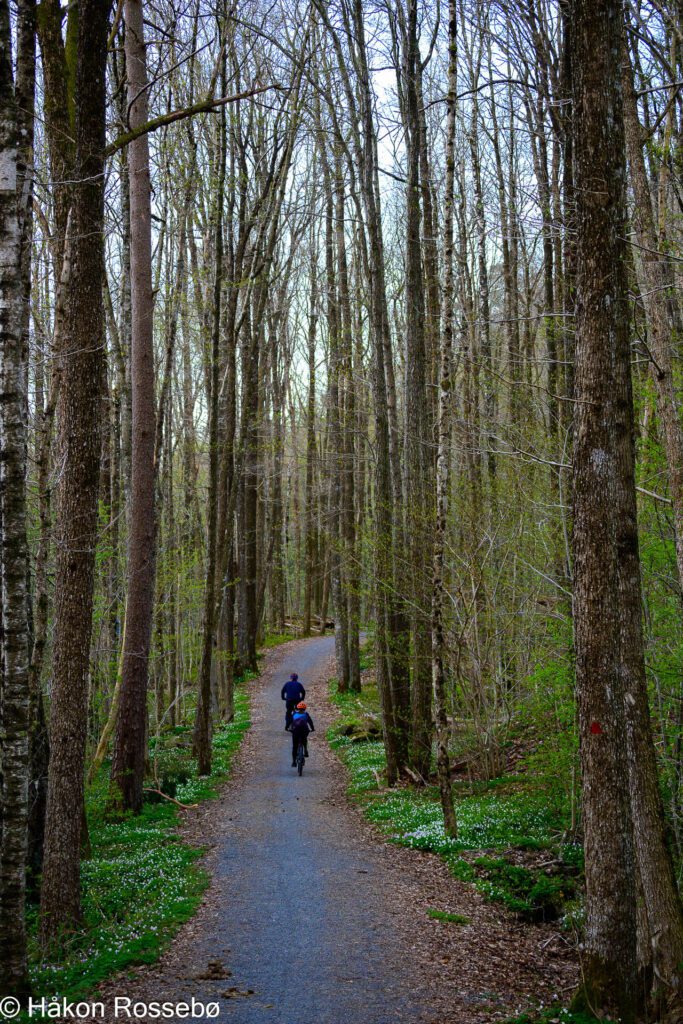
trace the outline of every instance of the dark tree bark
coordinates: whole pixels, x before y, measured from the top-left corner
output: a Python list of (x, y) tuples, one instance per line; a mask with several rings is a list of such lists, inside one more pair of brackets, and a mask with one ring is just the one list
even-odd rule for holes
[[(652, 1014), (673, 1021), (683, 1016), (683, 910), (666, 837), (666, 829), (650, 715), (644, 652), (642, 613), (642, 589), (635, 482), (634, 413), (628, 332), (622, 330), (617, 337), (621, 347), (617, 357), (618, 390), (617, 411), (619, 527), (618, 533), (621, 647), (621, 668), (625, 698), (628, 762), (633, 818), (635, 851), (647, 927), (643, 929), (649, 942), (639, 943), (647, 961), (640, 965), (649, 975), (653, 998)], [(637, 107), (628, 60), (623, 63), (626, 138), (636, 198), (638, 229), (642, 243), (653, 248), (655, 243), (649, 194), (637, 131)], [(665, 434), (672, 496), (676, 488), (675, 473), (681, 470), (671, 464), (671, 445), (676, 452), (680, 439), (669, 357), (659, 372), (658, 401)], [(653, 254), (644, 252), (647, 308), (658, 359), (669, 344), (661, 307), (665, 288)], [(675, 510), (677, 563), (681, 566), (679, 537), (680, 518)], [(674, 422), (666, 424), (667, 417), (673, 417)]]
[(577, 290), (574, 485), (574, 532), (575, 576), (574, 609), (577, 696), (583, 787), (583, 814), (586, 867), (586, 934), (582, 965), (582, 986), (577, 998), (593, 1012), (612, 1012), (625, 1021), (634, 1020), (636, 952), (635, 883), (631, 809), (629, 796), (623, 680), (619, 660), (620, 637), (617, 536), (620, 532), (615, 396), (620, 379), (619, 362), (628, 351), (628, 314), (625, 227), (625, 168), (623, 122), (619, 68), (621, 9), (620, 0), (573, 0), (572, 13), (575, 180), (577, 203)]
[(427, 612), (429, 605), (428, 574), (420, 569), (432, 562), (430, 539), (432, 528), (430, 501), (431, 461), (428, 444), (430, 440), (425, 319), (425, 303), (421, 228), (420, 149), (426, 143), (421, 134), (417, 82), (420, 71), (420, 56), (417, 35), (417, 0), (408, 0), (403, 64), (404, 112), (407, 158), (406, 209), (406, 260), (405, 273), (406, 295), (406, 441), (405, 452), (406, 519), (412, 568), (411, 597), (412, 666), (410, 756), (411, 767), (424, 779), (428, 778), (431, 766), (432, 724), (432, 691), (430, 645)]
[(60, 277), (64, 243), (71, 199), (69, 187), (75, 154), (74, 147), (74, 118), (75, 114), (74, 87), (76, 76), (75, 60), (77, 53), (75, 8), (69, 9), (66, 25), (66, 47), (62, 39), (62, 25), (63, 13), (59, 0), (47, 0), (37, 6), (37, 26), (41, 52), (44, 87), (43, 111), (49, 155), (51, 176), (53, 182), (54, 226), (52, 242), (56, 282)]
[(74, 926), (80, 917), (80, 857), (83, 816), (83, 783), (87, 714), (89, 654), (92, 620), (94, 566), (101, 443), (101, 408), (104, 385), (104, 317), (102, 293), (104, 266), (103, 201), (104, 190), (105, 80), (109, 3), (102, 0), (80, 0), (79, 7), (75, 93), (76, 159), (72, 203), (73, 229), (73, 272), (67, 307), (67, 335), (62, 353), (62, 382), (59, 407), (59, 445), (64, 457), (57, 502), (54, 651), (50, 731), (51, 750), (41, 908), (41, 933), (44, 940), (53, 939), (64, 929)]
[(616, 422), (618, 473), (617, 482), (618, 516), (620, 663), (626, 720), (628, 766), (636, 858), (646, 922), (644, 941), (640, 945), (646, 962), (640, 964), (653, 995), (652, 1013), (656, 1019), (678, 1020), (683, 1009), (683, 912), (670, 852), (666, 840), (666, 830), (650, 716), (645, 665), (642, 617), (642, 595), (636, 498), (633, 399), (630, 365), (629, 333), (623, 330), (618, 333)]
[[(130, 269), (132, 316), (131, 357), (132, 433), (131, 486), (128, 553), (128, 582), (122, 680), (112, 763), (112, 781), (121, 797), (123, 808), (139, 812), (142, 806), (147, 734), (147, 707), (148, 667), (154, 604), (156, 558), (155, 493), (155, 432), (156, 421), (154, 369), (151, 228), (151, 202), (148, 135), (142, 135), (128, 145), (128, 165), (130, 196)], [(124, 11), (129, 123), (132, 130), (148, 120), (148, 91), (142, 0), (126, 0)]]

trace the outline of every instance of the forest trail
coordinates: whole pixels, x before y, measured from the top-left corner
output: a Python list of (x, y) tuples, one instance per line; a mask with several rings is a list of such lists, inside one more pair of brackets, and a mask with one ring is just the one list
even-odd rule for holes
[[(326, 723), (316, 712), (332, 671), (333, 637), (321, 637), (276, 648), (266, 656), (263, 677), (252, 699), (252, 726), (235, 766), (235, 774), (221, 802), (204, 805), (203, 816), (213, 833), (216, 843), (208, 865), (213, 877), (212, 887), (199, 914), (183, 931), (157, 969), (143, 972), (137, 984), (112, 983), (112, 992), (150, 999), (220, 1001), (222, 1021), (237, 1021), (241, 1024), (381, 1024), (435, 1019), (423, 1010), (411, 966), (411, 952), (397, 931), (385, 899), (386, 865), (360, 838), (347, 809), (342, 809), (341, 767), (324, 742)], [(291, 767), (291, 741), (284, 729), (284, 707), (279, 690), (291, 671), (299, 672), (317, 730), (309, 741), (310, 755), (301, 779)], [(195, 838), (201, 843), (203, 828), (200, 824)], [(144, 978), (145, 993), (136, 992)]]
[[(574, 981), (574, 967), (563, 958), (556, 962), (553, 932), (532, 927), (520, 928), (514, 919), (450, 873), (445, 863), (432, 855), (383, 842), (346, 798), (346, 772), (323, 738), (334, 716), (326, 688), (334, 669), (334, 638), (323, 637), (290, 642), (265, 654), (261, 677), (253, 685), (251, 723), (220, 801), (208, 801), (187, 814), (181, 832), (190, 843), (209, 847), (206, 866), (213, 880), (198, 912), (183, 928), (159, 964), (141, 968), (131, 980), (114, 979), (101, 986), (99, 996), (110, 1007), (116, 994), (147, 1002), (154, 1000), (220, 1002), (220, 1021), (243, 1024), (478, 1024), (507, 1018), (509, 1011), (538, 997), (548, 1003), (561, 984)], [(309, 739), (310, 756), (301, 779), (291, 765), (291, 738), (285, 731), (281, 687), (292, 671), (298, 671), (317, 731)], [(465, 913), (472, 925), (457, 928), (428, 919), (429, 906)]]
[(284, 731), (284, 707), (279, 691), (291, 671), (297, 671), (307, 690), (307, 699), (315, 723), (318, 690), (326, 685), (326, 669), (335, 650), (333, 637), (322, 637), (299, 647), (294, 658), (285, 651), (271, 659), (282, 669), (272, 673), (253, 701), (252, 743), (244, 772), (225, 804), (228, 826), (217, 858), (215, 883), (224, 896), (215, 925), (197, 938), (197, 968), (219, 958), (233, 973), (229, 980), (201, 985), (202, 996), (220, 993), (234, 985), (240, 991), (254, 990), (254, 995), (227, 999), (221, 1017), (247, 1024), (303, 1022), (363, 1024), (420, 1019), (406, 968), (406, 951), (397, 947), (381, 898), (384, 882), (376, 860), (345, 828), (345, 816), (335, 812), (334, 760), (323, 756), (324, 726), (319, 715), (309, 746), (311, 754), (301, 779), (291, 767), (291, 736)]

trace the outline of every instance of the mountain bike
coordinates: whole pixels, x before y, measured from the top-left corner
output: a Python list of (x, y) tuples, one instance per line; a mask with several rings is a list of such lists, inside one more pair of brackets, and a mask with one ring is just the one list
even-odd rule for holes
[(296, 765), (299, 777), (302, 775), (305, 761), (305, 744), (303, 740), (300, 740), (298, 744), (296, 758)]

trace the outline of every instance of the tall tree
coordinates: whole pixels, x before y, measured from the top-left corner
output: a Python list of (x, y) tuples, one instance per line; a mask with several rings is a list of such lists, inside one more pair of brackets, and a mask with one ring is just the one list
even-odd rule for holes
[(420, 91), (418, 84), (422, 72), (418, 36), (418, 0), (408, 0), (403, 32), (402, 105), (405, 130), (407, 171), (406, 194), (405, 290), (406, 304), (405, 468), (406, 512), (412, 569), (411, 600), (412, 662), (410, 764), (422, 778), (428, 778), (431, 764), (432, 724), (430, 656), (430, 638), (427, 626), (427, 609), (429, 604), (428, 575), (418, 568), (431, 563), (431, 518), (432, 472), (430, 416), (431, 403), (427, 396), (427, 364), (423, 262), (420, 158), (427, 144), (421, 130)]
[[(227, 143), (225, 109), (220, 114), (218, 137), (216, 175), (216, 191), (212, 216), (214, 264), (213, 299), (210, 360), (211, 372), (209, 402), (209, 493), (206, 580), (203, 620), (202, 654), (200, 666), (200, 682), (193, 740), (193, 747), (200, 774), (207, 775), (211, 770), (211, 685), (213, 650), (215, 641), (217, 608), (217, 571), (219, 460), (218, 442), (219, 432), (220, 344), (223, 274), (223, 214)], [(225, 70), (221, 81), (225, 82)], [(227, 531), (227, 523), (222, 527)]]
[[(42, 862), (49, 749), (43, 692), (40, 683), (47, 628), (47, 589), (46, 556), (49, 534), (49, 501), (47, 480), (54, 394), (50, 381), (50, 394), (41, 424), (40, 441), (37, 445), (39, 470), (45, 474), (39, 481), (40, 550), (36, 555), (32, 586), (34, 596), (31, 632), (29, 672), (29, 787), (28, 860), (32, 881), (38, 876)], [(21, 275), (22, 279), (21, 328), (24, 338), (23, 345), (28, 353), (31, 343), (31, 305), (33, 276), (32, 257), (33, 253), (34, 155), (36, 74), (36, 0), (22, 0), (17, 9), (17, 63), (15, 88), (19, 136), (17, 185), (21, 234)], [(37, 372), (36, 377), (36, 412), (39, 417), (43, 411)], [(37, 349), (34, 339), (33, 352)]]
[(667, 838), (648, 700), (643, 629), (642, 589), (635, 480), (633, 392), (630, 371), (629, 333), (622, 329), (617, 336), (619, 348), (616, 353), (617, 395), (616, 412), (618, 517), (620, 668), (626, 718), (627, 754), (636, 859), (646, 927), (639, 937), (639, 953), (646, 958), (639, 966), (653, 997), (651, 1011), (656, 1018), (677, 1021), (683, 1008), (683, 910)]
[(638, 246), (635, 262), (649, 333), (649, 352), (667, 468), (669, 487), (673, 509), (674, 530), (679, 586), (683, 596), (683, 427), (681, 423), (675, 381), (672, 341), (676, 334), (676, 325), (671, 303), (671, 289), (665, 261), (662, 257), (666, 240), (658, 237), (653, 205), (651, 184), (648, 179), (643, 148), (646, 137), (638, 116), (638, 103), (628, 49), (628, 41), (625, 33), (622, 59), (626, 136), (630, 177), (635, 199), (633, 217)]
[(310, 635), (314, 584), (316, 544), (314, 497), (314, 479), (316, 451), (316, 337), (318, 316), (317, 301), (317, 266), (315, 244), (315, 238), (312, 232), (310, 247), (311, 270), (309, 310), (307, 338), (308, 378), (306, 463), (305, 492), (305, 537), (306, 551), (304, 604), (303, 611), (302, 631), (304, 636)]
[(625, 229), (625, 157), (619, 60), (621, 27), (621, 0), (572, 0), (573, 110), (577, 215), (577, 295), (573, 495), (575, 572), (574, 613), (577, 695), (582, 772), (584, 845), (586, 864), (586, 933), (582, 964), (581, 998), (592, 1012), (616, 1013), (624, 1022), (634, 1020), (636, 999), (636, 948), (635, 881), (631, 808), (628, 787), (624, 690), (619, 658), (620, 635), (617, 537), (619, 533), (617, 414), (615, 399), (620, 378), (619, 361), (628, 358), (628, 298)]
[[(156, 422), (153, 329), (154, 303), (152, 285), (151, 205), (148, 134), (142, 134), (128, 144), (128, 167), (130, 195), (130, 269), (132, 322), (131, 349), (132, 432), (131, 489), (129, 516), (128, 577), (122, 679), (112, 765), (112, 779), (121, 795), (123, 807), (139, 812), (142, 805), (147, 729), (147, 705), (148, 668), (155, 588), (156, 546), (155, 504), (155, 428)], [(148, 120), (148, 85), (142, 0), (126, 0), (124, 12), (129, 127), (133, 131)]]
[[(0, 468), (0, 816), (0, 988), (13, 995), (28, 988), (24, 903), (27, 865), (29, 688), (28, 683), (29, 641), (27, 583), (28, 577), (28, 555), (26, 509), (26, 484), (28, 428), (28, 353), (23, 311), (28, 299), (22, 281), (22, 240), (21, 195), (23, 180), (28, 171), (19, 131), (19, 121), (12, 66), (9, 4), (4, 0), (0, 4), (0, 442), (2, 453)], [(19, 20), (26, 18), (28, 4), (19, 4)]]
[(335, 648), (337, 680), (340, 691), (345, 692), (349, 686), (348, 613), (343, 576), (342, 537), (342, 518), (343, 446), (340, 384), (341, 368), (341, 314), (338, 291), (334, 228), (334, 202), (331, 170), (324, 145), (320, 149), (325, 196), (326, 310), (329, 357), (328, 432), (328, 452), (330, 500), (330, 561), (331, 589), (334, 613)]
[(444, 602), (444, 576), (450, 468), (453, 327), (454, 313), (454, 210), (455, 144), (457, 81), (457, 21), (455, 0), (449, 0), (448, 37), (449, 41), (446, 143), (446, 168), (443, 251), (444, 264), (443, 303), (441, 322), (437, 456), (436, 471), (436, 515), (433, 562), (431, 621), (432, 677), (437, 747), (437, 772), (446, 835), (456, 838), (457, 824), (453, 801), (448, 744), (449, 734), (446, 711), (446, 688), (445, 671), (446, 649), (443, 618)]
[(102, 0), (80, 0), (76, 46), (77, 61), (74, 96), (76, 153), (71, 201), (74, 233), (73, 268), (68, 295), (66, 336), (60, 357), (63, 361), (59, 409), (59, 444), (63, 459), (57, 503), (54, 650), (50, 729), (51, 746), (41, 907), (41, 932), (45, 941), (54, 938), (65, 928), (73, 927), (80, 918), (80, 857), (83, 819), (84, 767), (88, 704), (88, 683), (101, 444), (101, 411), (104, 382), (104, 316), (102, 292), (104, 268), (104, 164), (106, 101), (105, 81), (109, 3)]
[[(617, 413), (619, 522), (618, 527), (621, 649), (621, 667), (625, 697), (628, 763), (633, 817), (635, 850), (647, 928), (638, 949), (647, 951), (647, 961), (640, 965), (651, 984), (653, 1015), (676, 1021), (683, 1012), (683, 908), (668, 843), (649, 708), (643, 628), (642, 586), (635, 478), (635, 433), (632, 383), (628, 332), (618, 334), (621, 349), (617, 357), (618, 389)], [(673, 382), (665, 306), (666, 285), (660, 271), (658, 257), (647, 249), (655, 246), (650, 196), (638, 134), (637, 108), (629, 61), (624, 58), (621, 72), (624, 90), (626, 143), (634, 186), (639, 237), (646, 250), (640, 256), (647, 286), (643, 291), (655, 351), (657, 400), (663, 428), (674, 514), (675, 547), (680, 579), (681, 561), (680, 526), (680, 470), (675, 454), (683, 455)]]
[(345, 226), (345, 182), (340, 154), (336, 154), (335, 225), (338, 272), (339, 313), (338, 318), (340, 351), (339, 370), (339, 420), (341, 451), (341, 523), (344, 588), (343, 598), (346, 606), (346, 627), (348, 656), (349, 688), (357, 693), (361, 689), (359, 623), (360, 619), (358, 557), (356, 541), (355, 478), (355, 399), (352, 375), (352, 322)]

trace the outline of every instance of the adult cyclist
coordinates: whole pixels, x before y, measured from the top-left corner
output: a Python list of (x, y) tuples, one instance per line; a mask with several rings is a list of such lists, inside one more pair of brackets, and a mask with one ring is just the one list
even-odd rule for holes
[(293, 713), (298, 703), (304, 699), (306, 691), (300, 682), (297, 673), (293, 672), (290, 678), (283, 686), (281, 692), (281, 699), (286, 701), (286, 709), (285, 730), (288, 730), (291, 723)]

